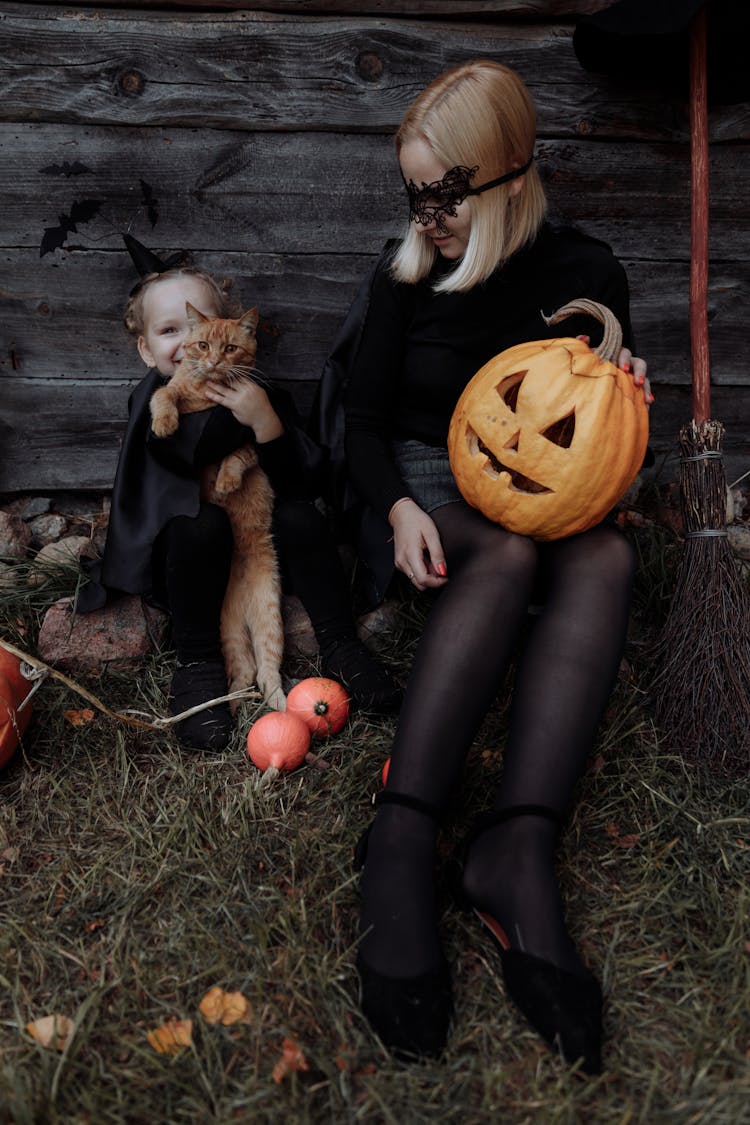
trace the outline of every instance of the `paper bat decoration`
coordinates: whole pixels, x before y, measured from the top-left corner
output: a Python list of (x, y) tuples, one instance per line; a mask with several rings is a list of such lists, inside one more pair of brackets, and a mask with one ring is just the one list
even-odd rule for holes
[(85, 199), (79, 202), (74, 201), (70, 209), (70, 214), (63, 214), (58, 216), (59, 226), (45, 228), (40, 248), (40, 257), (59, 248), (63, 248), (68, 234), (72, 232), (77, 234), (77, 225), (90, 221), (97, 214), (102, 204), (102, 200)]
[(53, 164), (40, 169), (40, 173), (50, 175), (63, 175), (68, 178), (82, 174), (92, 174), (92, 170), (78, 160), (71, 163), (65, 161), (61, 164)]

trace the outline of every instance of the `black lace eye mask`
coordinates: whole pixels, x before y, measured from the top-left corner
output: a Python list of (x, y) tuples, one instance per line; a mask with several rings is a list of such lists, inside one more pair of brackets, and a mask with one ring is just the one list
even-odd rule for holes
[(472, 187), (471, 182), (480, 167), (454, 166), (439, 180), (429, 183), (423, 182), (419, 189), (412, 179), (405, 183), (409, 201), (409, 220), (426, 226), (435, 221), (439, 233), (448, 233), (444, 221), (447, 216), (456, 217), (457, 208), (469, 195), (477, 195), (491, 188), (519, 177), (527, 171), (533, 160), (533, 155), (523, 166), (484, 184)]

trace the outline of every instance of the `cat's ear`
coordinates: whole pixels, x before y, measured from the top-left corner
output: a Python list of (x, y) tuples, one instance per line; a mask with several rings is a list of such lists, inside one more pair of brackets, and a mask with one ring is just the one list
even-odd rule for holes
[(252, 307), (241, 316), (238, 321), (239, 326), (254, 337), (259, 320), (259, 315), (257, 307)]
[(188, 323), (192, 329), (193, 328), (200, 324), (209, 321), (211, 318), (205, 315), (188, 302), (186, 302), (186, 314)]

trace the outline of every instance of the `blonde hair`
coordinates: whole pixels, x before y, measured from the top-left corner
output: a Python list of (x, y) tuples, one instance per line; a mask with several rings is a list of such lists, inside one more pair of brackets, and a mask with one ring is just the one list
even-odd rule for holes
[(143, 302), (146, 292), (160, 282), (181, 277), (189, 277), (203, 282), (209, 290), (215, 302), (218, 315), (223, 318), (239, 315), (239, 306), (229, 297), (233, 283), (231, 279), (217, 279), (203, 269), (190, 266), (180, 266), (158, 273), (146, 275), (131, 293), (125, 307), (124, 324), (127, 331), (132, 335), (138, 337), (144, 334)]
[[(451, 68), (426, 87), (406, 112), (395, 138), (397, 156), (408, 141), (423, 138), (447, 170), (460, 165), (479, 168), (473, 183), (478, 186), (525, 164), (533, 154), (536, 129), (536, 113), (530, 94), (519, 76), (507, 67), (488, 60), (476, 60)], [(533, 162), (522, 182), (521, 191), (513, 191), (514, 180), (467, 199), (471, 212), (470, 236), (465, 253), (455, 267), (435, 284), (435, 291), (465, 291), (486, 280), (494, 270), (535, 237), (546, 213), (546, 199), (538, 173)], [(390, 267), (396, 280), (414, 284), (428, 275), (436, 258), (437, 250), (412, 221)]]

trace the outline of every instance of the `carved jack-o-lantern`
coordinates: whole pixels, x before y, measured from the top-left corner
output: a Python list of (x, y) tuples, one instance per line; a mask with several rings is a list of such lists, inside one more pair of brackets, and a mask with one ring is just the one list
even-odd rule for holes
[(490, 360), (471, 380), (458, 401), (450, 425), (448, 444), (452, 472), (466, 501), (509, 530), (541, 540), (557, 539), (583, 531), (600, 521), (626, 491), (642, 464), (648, 440), (648, 413), (641, 388), (613, 363), (621, 348), (621, 329), (609, 309), (583, 298), (563, 307), (544, 321), (551, 325), (578, 311), (592, 314), (605, 325), (604, 339), (596, 349), (573, 337), (530, 342), (512, 347)]

